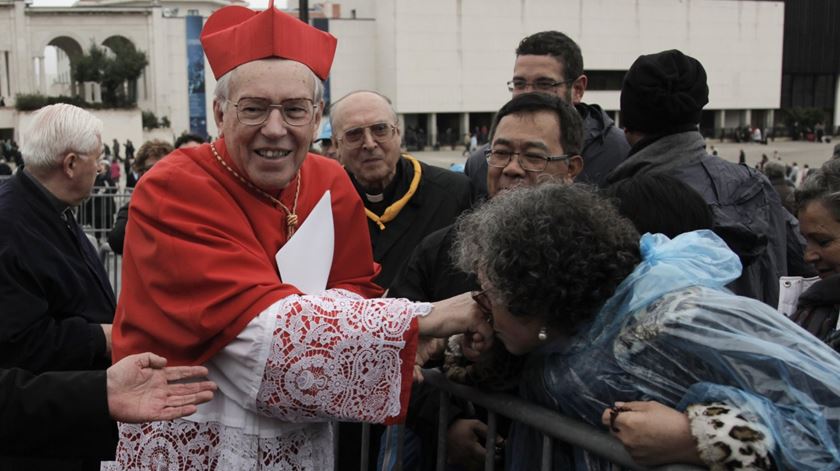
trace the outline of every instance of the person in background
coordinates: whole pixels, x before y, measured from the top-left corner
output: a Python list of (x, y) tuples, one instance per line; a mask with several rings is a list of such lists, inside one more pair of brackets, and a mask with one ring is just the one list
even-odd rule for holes
[(797, 239), (792, 216), (782, 206), (777, 194), (764, 176), (757, 171), (710, 155), (705, 150), (706, 143), (698, 128), (703, 107), (708, 103), (709, 91), (705, 69), (699, 61), (675, 49), (638, 57), (625, 75), (620, 98), (624, 133), (632, 147), (629, 156), (607, 176), (607, 182), (612, 184), (648, 173), (667, 173), (688, 184), (704, 198), (715, 216), (715, 230), (739, 256), (743, 263), (743, 271), (730, 287), (735, 293), (761, 300), (774, 308), (778, 302), (778, 278), (789, 274), (788, 265), (802, 260), (802, 246), (787, 243)]
[[(552, 93), (575, 107), (583, 119), (584, 139), (582, 154), (584, 162), (582, 173), (577, 180), (604, 187), (608, 173), (625, 159), (630, 148), (620, 129), (616, 127), (614, 121), (599, 105), (587, 104), (582, 101), (588, 84), (588, 78), (585, 74), (581, 49), (575, 41), (560, 31), (543, 31), (524, 37), (516, 48), (512, 79), (507, 84), (512, 96), (530, 92)], [(487, 166), (485, 157), (486, 146), (482, 146), (470, 156), (465, 165), (465, 173), (472, 180), (478, 200), (486, 196)], [(485, 143), (479, 138), (479, 144)]]
[(838, 328), (838, 314), (840, 310), (840, 160), (830, 160), (808, 178), (800, 189), (795, 192), (795, 200), (801, 231), (806, 241), (805, 261), (812, 264), (819, 276), (811, 277), (782, 277), (780, 281), (780, 294), (779, 310), (814, 335), (827, 343), (836, 350), (840, 351), (840, 332)]
[[(732, 294), (725, 286), (740, 274), (741, 262), (722, 239), (707, 229), (684, 233), (672, 238), (657, 233), (640, 236), (630, 221), (621, 216), (609, 201), (585, 186), (551, 183), (502, 194), (460, 220), (454, 249), (458, 267), (478, 277), (482, 290), (474, 295), (490, 317), (497, 338), (512, 354), (530, 354), (521, 382), (521, 397), (596, 426), (608, 427), (638, 463), (645, 465), (688, 463), (723, 469), (834, 469), (840, 465), (840, 355), (760, 301)], [(541, 455), (541, 441), (530, 435), (511, 433), (508, 470), (537, 469)], [(556, 447), (555, 469), (610, 470), (614, 465), (579, 448)], [(671, 195), (686, 204), (692, 200)]]
[(127, 138), (125, 145), (125, 158), (123, 161), (123, 173), (126, 175), (125, 188), (133, 188), (136, 183), (136, 177), (131, 170), (131, 165), (133, 164), (135, 148), (131, 140)]
[(150, 353), (130, 355), (105, 370), (42, 373), (37, 375), (22, 369), (0, 369), (0, 453), (21, 457), (47, 457), (57, 459), (83, 458), (106, 459), (113, 457), (117, 441), (117, 421), (129, 423), (170, 420), (195, 413), (198, 405), (211, 400), (216, 386), (212, 381), (198, 381), (207, 375), (207, 369), (200, 366), (166, 367), (166, 359)]
[(184, 132), (176, 139), (174, 145), (174, 149), (183, 148), (196, 147), (207, 142), (206, 139), (201, 136), (194, 134)]
[(763, 166), (763, 172), (766, 176), (779, 196), (783, 206), (792, 214), (796, 214), (794, 198), (794, 192), (795, 188), (793, 183), (785, 177), (785, 167), (781, 162), (769, 161)]
[(413, 250), (426, 235), (453, 223), (458, 216), (472, 206), (472, 192), (469, 179), (460, 174), (423, 163), (410, 155), (401, 153), (397, 114), (388, 98), (374, 91), (354, 91), (332, 104), (330, 118), (333, 132), (336, 137), (339, 162), (344, 166), (365, 206), (374, 259), (383, 269), (374, 281), (386, 290)]
[(333, 138), (331, 125), (329, 121), (325, 121), (320, 134), (315, 142), (318, 146), (318, 153), (326, 157), (336, 160), (338, 160), (337, 150), (337, 146), (336, 142)]
[[(151, 140), (143, 144), (139, 149), (133, 163), (132, 170), (137, 176), (137, 181), (159, 161), (174, 150), (172, 145), (167, 142), (160, 140)], [(129, 218), (130, 201), (118, 209), (112, 230), (108, 234), (107, 240), (112, 250), (116, 253), (122, 255), (126, 228)]]

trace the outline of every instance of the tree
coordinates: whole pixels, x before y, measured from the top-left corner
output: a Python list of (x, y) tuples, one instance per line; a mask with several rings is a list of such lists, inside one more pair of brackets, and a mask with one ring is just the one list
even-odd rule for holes
[(110, 47), (114, 53), (113, 58), (106, 55), (104, 50), (92, 43), (88, 54), (77, 60), (73, 68), (73, 79), (80, 82), (91, 81), (99, 83), (102, 89), (102, 100), (104, 104), (114, 107), (130, 107), (135, 105), (137, 99), (136, 82), (148, 63), (145, 53), (137, 50), (129, 43), (115, 42)]

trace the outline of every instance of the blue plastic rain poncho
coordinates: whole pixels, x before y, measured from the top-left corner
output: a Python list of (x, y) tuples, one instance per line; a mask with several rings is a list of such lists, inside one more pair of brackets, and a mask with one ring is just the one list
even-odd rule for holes
[[(641, 240), (642, 263), (620, 285), (593, 320), (569, 344), (549, 346), (536, 356), (537, 378), (526, 378), (523, 394), (561, 412), (600, 427), (603, 410), (617, 401), (654, 400), (683, 411), (688, 405), (706, 402), (723, 402), (743, 410), (747, 420), (764, 426), (772, 440), (772, 459), (778, 468), (803, 470), (840, 468), (838, 445), (840, 426), (840, 356), (784, 316), (761, 302), (731, 294), (723, 286), (740, 275), (741, 265), (736, 255), (711, 231), (695, 231), (669, 240), (666, 236), (646, 234)], [(567, 457), (577, 469), (603, 469), (607, 463), (580, 450), (567, 450)], [(529, 379), (537, 379), (538, 386), (528, 386)]]

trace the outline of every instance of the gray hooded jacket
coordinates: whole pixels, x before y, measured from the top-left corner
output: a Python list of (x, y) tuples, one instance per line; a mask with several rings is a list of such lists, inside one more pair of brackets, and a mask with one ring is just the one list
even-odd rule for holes
[(724, 239), (732, 250), (738, 254), (744, 266), (741, 277), (728, 286), (737, 294), (760, 300), (773, 307), (777, 305), (779, 293), (779, 277), (787, 274), (788, 238), (796, 239), (795, 234), (787, 234), (791, 225), (786, 224), (787, 218), (792, 218), (782, 206), (779, 197), (765, 176), (748, 166), (729, 162), (706, 153), (704, 140), (698, 131), (689, 131), (647, 139), (637, 144), (625, 161), (608, 175), (608, 184), (647, 173), (666, 173), (679, 179), (691, 187), (703, 197), (714, 214), (714, 231)]

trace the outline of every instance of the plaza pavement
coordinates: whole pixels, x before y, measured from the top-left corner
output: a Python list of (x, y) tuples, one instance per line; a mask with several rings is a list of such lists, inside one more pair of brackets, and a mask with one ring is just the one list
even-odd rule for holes
[[(706, 142), (711, 153), (711, 145), (716, 149), (721, 157), (733, 162), (737, 162), (740, 148), (744, 150), (748, 165), (755, 166), (760, 160), (764, 152), (772, 161), (774, 150), (778, 152), (782, 162), (786, 164), (798, 163), (800, 168), (807, 164), (811, 168), (818, 168), (822, 163), (831, 158), (835, 144), (840, 143), (840, 139), (835, 139), (830, 143), (818, 143), (801, 141), (779, 140), (771, 142), (766, 145), (750, 143), (722, 142), (714, 139)], [(437, 151), (410, 152), (411, 154), (427, 164), (448, 168), (454, 163), (464, 164), (466, 157), (462, 155), (464, 146), (456, 146), (456, 150), (452, 150), (448, 147)]]

